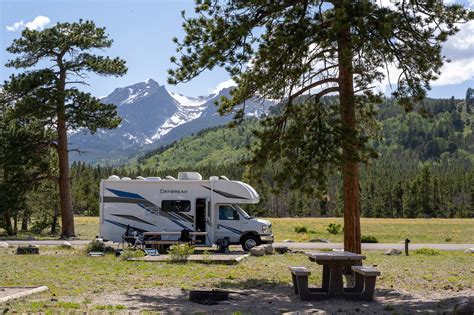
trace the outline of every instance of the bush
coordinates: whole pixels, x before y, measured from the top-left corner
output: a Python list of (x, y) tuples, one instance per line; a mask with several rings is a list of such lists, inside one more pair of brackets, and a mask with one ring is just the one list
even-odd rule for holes
[(133, 258), (137, 258), (142, 257), (145, 255), (143, 251), (141, 250), (136, 250), (129, 248), (127, 248), (121, 252), (120, 257), (121, 259), (126, 261), (127, 260)]
[(168, 253), (170, 256), (170, 261), (175, 262), (185, 262), (190, 255), (194, 253), (194, 247), (188, 244), (178, 244), (170, 247), (169, 251), (168, 249)]
[(375, 236), (371, 235), (362, 235), (361, 238), (361, 243), (378, 243), (378, 239)]
[(327, 228), (327, 231), (331, 234), (335, 235), (340, 233), (342, 229), (342, 226), (340, 224), (330, 223)]
[(105, 250), (105, 246), (104, 242), (97, 239), (93, 239), (86, 247), (86, 252), (104, 252)]
[(428, 248), (418, 248), (420, 249), (416, 249), (414, 252), (415, 255), (435, 256), (440, 255), (441, 253), (441, 251), (436, 249)]
[(296, 226), (294, 229), (295, 232), (298, 233), (307, 233), (307, 228), (303, 226), (299, 227), (301, 226)]

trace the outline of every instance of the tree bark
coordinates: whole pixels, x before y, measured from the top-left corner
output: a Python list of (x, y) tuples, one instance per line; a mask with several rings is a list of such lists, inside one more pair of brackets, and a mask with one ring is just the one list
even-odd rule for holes
[(359, 166), (355, 158), (356, 153), (358, 149), (354, 138), (357, 134), (356, 130), (355, 97), (353, 81), (353, 71), (352, 60), (353, 58), (348, 7), (340, 7), (345, 17), (340, 25), (337, 41), (338, 45), (339, 78), (340, 96), (341, 119), (349, 134), (349, 137), (343, 141), (343, 159), (342, 164), (343, 188), (344, 210), (344, 250), (356, 253), (361, 253), (360, 209), (359, 182)]
[(24, 211), (23, 212), (22, 220), (21, 225), (21, 231), (27, 231), (28, 229), (28, 225), (30, 217), (30, 213), (29, 209), (25, 207)]
[(5, 231), (6, 229), (7, 235), (12, 236), (13, 234), (13, 228), (11, 222), (11, 218), (9, 209), (5, 209), (4, 212), (4, 216), (3, 221)]
[[(62, 229), (61, 232), (61, 238), (75, 237), (75, 232), (72, 202), (70, 190), (70, 181), (68, 151), (68, 147), (67, 128), (65, 111), (64, 96), (66, 77), (66, 70), (61, 70), (58, 86), (59, 98), (58, 96), (57, 115), (57, 126), (58, 140), (57, 149), (59, 164), (59, 191), (61, 214)], [(62, 60), (58, 59), (58, 63), (61, 69), (62, 67)]]

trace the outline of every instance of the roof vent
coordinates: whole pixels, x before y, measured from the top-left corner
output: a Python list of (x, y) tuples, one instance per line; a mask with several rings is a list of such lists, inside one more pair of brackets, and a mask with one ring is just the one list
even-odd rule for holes
[(120, 180), (120, 177), (116, 175), (112, 175), (108, 177), (108, 180)]
[(202, 176), (199, 173), (195, 172), (179, 172), (178, 175), (178, 179), (181, 180), (202, 180)]
[(219, 177), (217, 176), (210, 176), (209, 179), (211, 181), (218, 181), (219, 179)]
[(158, 181), (162, 179), (159, 177), (147, 177), (146, 180), (151, 181)]

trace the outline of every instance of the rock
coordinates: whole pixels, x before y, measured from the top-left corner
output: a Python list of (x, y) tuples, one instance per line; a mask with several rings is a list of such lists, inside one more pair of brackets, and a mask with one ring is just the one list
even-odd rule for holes
[(72, 249), (73, 247), (73, 246), (70, 242), (64, 241), (61, 245), (61, 247), (69, 249)]
[(265, 248), (262, 246), (257, 246), (250, 249), (250, 254), (251, 256), (255, 256), (259, 257), (260, 256), (264, 256), (265, 254)]
[(472, 300), (467, 300), (463, 301), (455, 306), (454, 310), (454, 314), (459, 315), (470, 315), (474, 314), (474, 299), (470, 299)]
[(468, 248), (470, 249), (466, 249), (464, 252), (464, 253), (473, 254), (474, 252), (474, 248)]
[(0, 242), (0, 248), (9, 248), (9, 244), (5, 242)]
[(326, 243), (330, 243), (330, 241), (326, 239), (316, 238), (318, 239), (312, 239), (308, 242)]
[(288, 247), (284, 246), (275, 246), (274, 249), (276, 253), (280, 254), (284, 254), (288, 252)]
[(266, 255), (270, 255), (273, 254), (273, 246), (270, 244), (265, 244), (267, 245), (263, 245), (264, 249), (265, 249), (265, 253)]
[(396, 249), (389, 249), (391, 250), (387, 250), (384, 254), (385, 255), (400, 255), (403, 253), (400, 250)]
[(290, 239), (283, 240), (284, 243), (290, 243), (294, 242), (294, 241)]

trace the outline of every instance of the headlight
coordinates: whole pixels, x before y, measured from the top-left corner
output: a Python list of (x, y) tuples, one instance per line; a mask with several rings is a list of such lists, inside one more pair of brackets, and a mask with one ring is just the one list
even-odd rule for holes
[(271, 225), (266, 225), (262, 226), (262, 233), (267, 234), (271, 233)]

